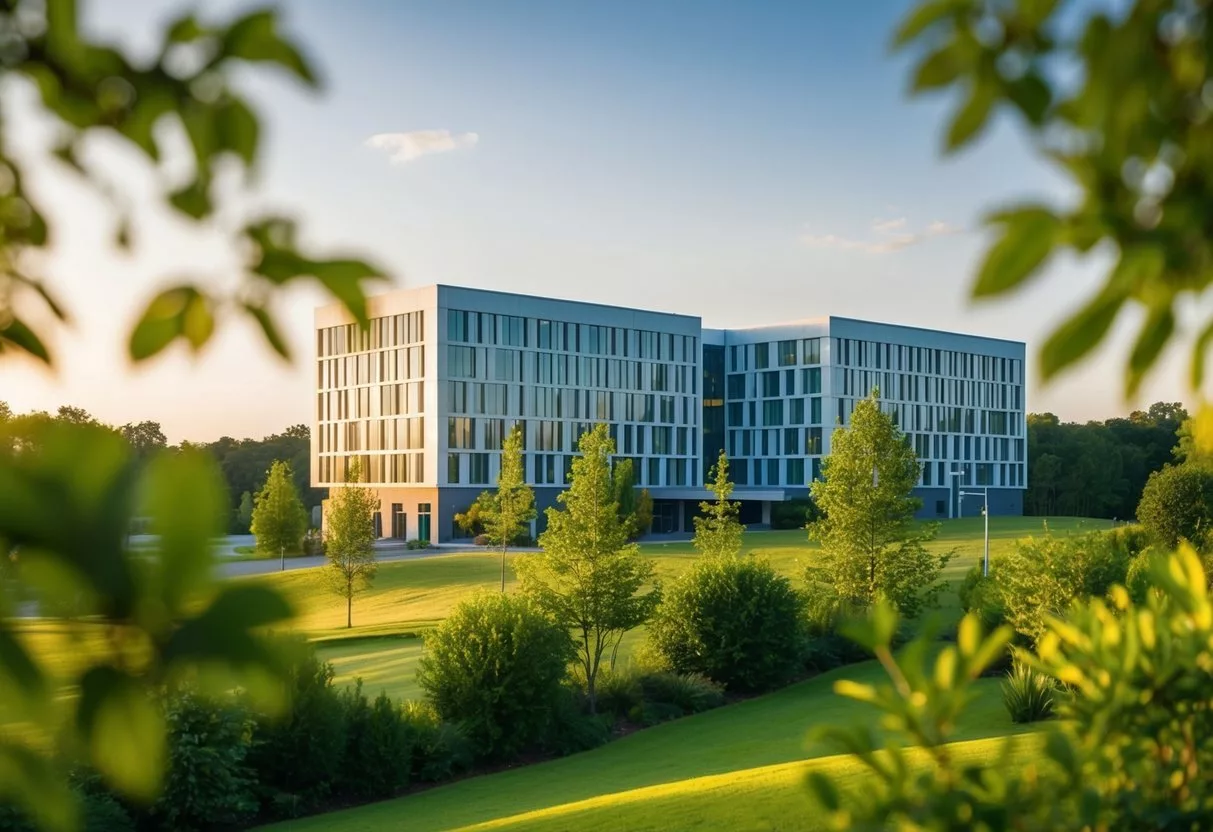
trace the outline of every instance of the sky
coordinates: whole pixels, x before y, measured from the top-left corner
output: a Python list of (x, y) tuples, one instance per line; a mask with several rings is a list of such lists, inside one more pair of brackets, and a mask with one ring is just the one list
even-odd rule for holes
[[(1123, 399), (1121, 368), (1139, 316), (1125, 314), (1099, 356), (1043, 387), (1035, 372), (1034, 353), (1055, 324), (1097, 285), (1106, 262), (1063, 260), (1011, 299), (973, 303), (967, 291), (988, 239), (980, 220), (990, 209), (1026, 199), (1067, 200), (1068, 184), (1031, 155), (1027, 139), (1011, 119), (998, 119), (976, 147), (951, 157), (940, 154), (949, 97), (909, 98), (908, 59), (889, 52), (890, 33), (910, 4), (901, 0), (764, 2), (600, 0), (451, 0), (447, 2), (294, 0), (284, 6), (284, 29), (301, 41), (326, 82), (317, 95), (277, 72), (242, 75), (264, 119), (262, 163), (248, 193), (235, 197), (232, 210), (275, 209), (298, 217), (303, 242), (316, 253), (361, 255), (383, 266), (397, 287), (447, 283), (700, 315), (706, 327), (752, 326), (831, 314), (1025, 340), (1029, 351), (1028, 409), (1080, 421), (1112, 417), (1155, 400), (1196, 402), (1186, 387), (1186, 354), (1172, 349), (1134, 402)], [(153, 207), (163, 178), (114, 141), (91, 144), (87, 159), (119, 184), (136, 210), (135, 245), (128, 255), (112, 247), (114, 216), (100, 196), (52, 165), (36, 165), (29, 185), (49, 208), (58, 242), (39, 267), (68, 302), (74, 324), (53, 337), (60, 364), (53, 375), (23, 361), (0, 361), (0, 398), (18, 411), (79, 405), (107, 423), (158, 420), (171, 441), (266, 435), (313, 418), (312, 315), (320, 293), (298, 288), (278, 298), (275, 306), (297, 357), (292, 365), (276, 359), (249, 325), (232, 318), (198, 357), (177, 348), (146, 365), (131, 367), (124, 352), (128, 330), (153, 292), (186, 274), (219, 287), (239, 281), (239, 260), (219, 226), (193, 229)], [(90, 30), (146, 53), (154, 32), (184, 4), (149, 0), (84, 3)], [(28, 90), (8, 84), (0, 101), (18, 121), (14, 151), (34, 158), (52, 127), (30, 113)], [(204, 16), (221, 21), (244, 3), (210, 2)]]

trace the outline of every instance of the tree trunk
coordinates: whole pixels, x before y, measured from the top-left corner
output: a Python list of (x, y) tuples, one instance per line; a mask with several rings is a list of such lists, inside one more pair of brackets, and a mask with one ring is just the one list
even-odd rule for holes
[(507, 546), (503, 545), (501, 552), (501, 587), (500, 591), (504, 594), (506, 586), (506, 556)]
[(590, 715), (596, 715), (596, 693), (595, 676), (587, 673), (587, 694), (589, 702)]
[(347, 629), (352, 628), (352, 595), (347, 595)]

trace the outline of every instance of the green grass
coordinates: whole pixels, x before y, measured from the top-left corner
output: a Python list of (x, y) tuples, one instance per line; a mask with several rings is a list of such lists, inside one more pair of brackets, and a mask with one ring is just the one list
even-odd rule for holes
[[(276, 825), (270, 829), (307, 831), (329, 829), (363, 832), (407, 827), (412, 832), (455, 829), (571, 830), (746, 829), (814, 829), (813, 808), (801, 782), (810, 767), (819, 766), (858, 780), (866, 775), (849, 757), (834, 755), (834, 748), (809, 738), (813, 726), (852, 724), (873, 719), (871, 707), (832, 694), (832, 683), (840, 677), (872, 682), (883, 677), (875, 662), (842, 669), (759, 698), (644, 730), (592, 751), (535, 765), (465, 780), (392, 801)], [(956, 741), (981, 740), (1025, 732), (1010, 722), (1003, 708), (997, 680), (979, 681), (977, 696), (957, 727)], [(991, 754), (1001, 745), (987, 742), (958, 746), (958, 752), (975, 755)]]

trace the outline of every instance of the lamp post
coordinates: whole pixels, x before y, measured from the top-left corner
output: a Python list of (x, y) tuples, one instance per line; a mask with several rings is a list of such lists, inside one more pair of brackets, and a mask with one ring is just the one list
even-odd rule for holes
[(960, 492), (961, 497), (968, 496), (983, 496), (983, 502), (982, 510), (984, 517), (984, 547), (983, 576), (988, 577), (989, 571), (989, 518), (988, 495), (988, 486), (983, 486), (981, 491)]

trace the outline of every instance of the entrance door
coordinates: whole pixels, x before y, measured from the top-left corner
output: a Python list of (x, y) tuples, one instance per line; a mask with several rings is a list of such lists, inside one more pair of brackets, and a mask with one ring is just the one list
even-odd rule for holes
[(383, 537), (383, 531), (382, 512), (376, 511), (373, 517), (374, 538), (378, 539)]
[(427, 542), (431, 542), (431, 504), (428, 503), (418, 504), (418, 539)]
[(407, 528), (407, 516), (403, 509), (403, 505), (399, 503), (392, 503), (392, 518), (391, 537), (398, 539), (405, 539)]

